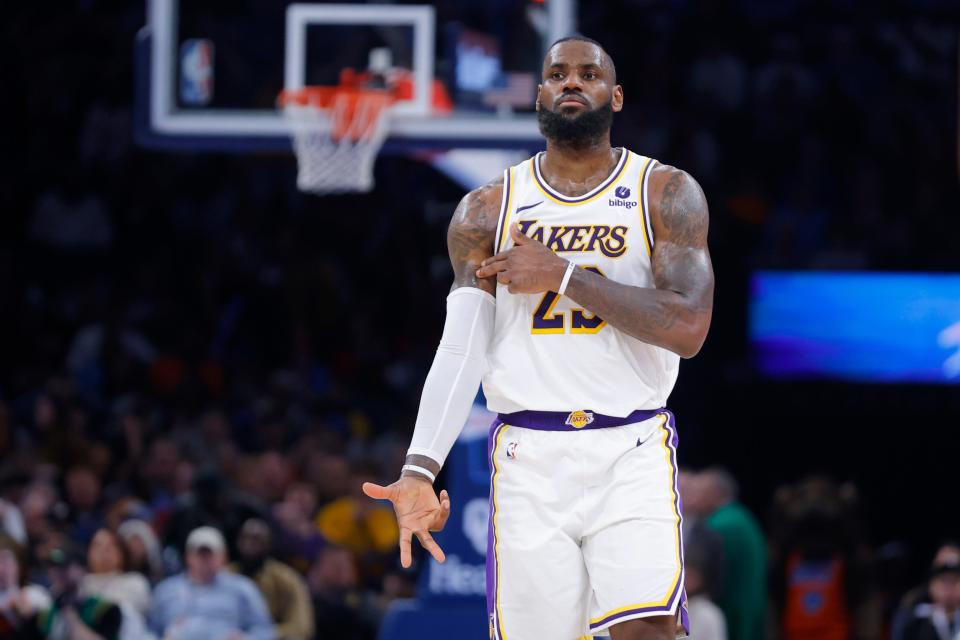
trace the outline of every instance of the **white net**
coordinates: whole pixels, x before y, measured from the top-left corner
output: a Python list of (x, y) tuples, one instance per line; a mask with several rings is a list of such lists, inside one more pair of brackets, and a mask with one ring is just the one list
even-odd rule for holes
[(319, 194), (369, 192), (374, 187), (373, 168), (377, 153), (382, 146), (389, 129), (389, 106), (393, 100), (386, 92), (365, 91), (347, 91), (336, 93), (326, 108), (313, 101), (304, 104), (288, 101), (281, 107), (290, 127), (298, 162), (298, 188), (305, 192)]

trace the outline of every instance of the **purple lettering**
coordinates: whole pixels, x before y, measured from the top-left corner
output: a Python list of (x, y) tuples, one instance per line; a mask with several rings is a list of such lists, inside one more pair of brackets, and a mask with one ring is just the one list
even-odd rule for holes
[(627, 248), (625, 238), (627, 230), (626, 226), (619, 225), (611, 229), (610, 237), (601, 243), (601, 252), (608, 257), (615, 258), (624, 254)]
[(583, 241), (585, 236), (590, 229), (590, 226), (575, 226), (567, 228), (572, 232), (571, 240), (568, 246), (568, 251), (573, 251), (580, 252), (584, 251)]
[(527, 235), (528, 229), (538, 221), (534, 219), (532, 220), (522, 220), (518, 222), (520, 230), (523, 235)]
[(563, 237), (569, 229), (563, 225), (551, 227), (549, 239), (545, 244), (550, 249), (555, 252), (561, 252), (568, 251), (567, 246), (563, 241)]
[(607, 226), (601, 225), (593, 226), (593, 232), (587, 245), (584, 249), (585, 252), (591, 252), (596, 250), (595, 246), (598, 241), (601, 241), (601, 247), (602, 245), (602, 239), (609, 235), (611, 229)]

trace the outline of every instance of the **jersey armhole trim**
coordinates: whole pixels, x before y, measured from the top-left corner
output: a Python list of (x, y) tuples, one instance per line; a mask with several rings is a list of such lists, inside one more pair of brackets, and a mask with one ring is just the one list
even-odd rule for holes
[(493, 255), (497, 254), (502, 250), (507, 229), (507, 221), (512, 203), (513, 179), (513, 168), (511, 167), (504, 171), (504, 184), (500, 214), (496, 230), (494, 249)]
[(648, 255), (652, 257), (654, 245), (654, 238), (652, 226), (650, 219), (649, 207), (648, 190), (649, 177), (656, 160), (648, 157), (646, 162), (641, 170), (640, 185), (641, 198), (640, 217), (641, 226)]

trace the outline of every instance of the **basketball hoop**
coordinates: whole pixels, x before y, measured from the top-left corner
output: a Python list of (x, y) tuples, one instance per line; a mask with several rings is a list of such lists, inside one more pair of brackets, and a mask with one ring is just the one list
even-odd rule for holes
[(302, 191), (318, 194), (354, 192), (368, 192), (374, 187), (373, 168), (376, 155), (382, 146), (388, 131), (388, 117), (391, 105), (395, 99), (391, 90), (361, 88), (349, 86), (317, 86), (283, 91), (277, 100), (289, 125), (298, 161), (297, 187)]

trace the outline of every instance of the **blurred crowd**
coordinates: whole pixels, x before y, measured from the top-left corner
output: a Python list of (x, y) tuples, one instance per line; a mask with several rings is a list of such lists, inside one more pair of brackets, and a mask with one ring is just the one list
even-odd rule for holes
[(862, 524), (857, 488), (818, 474), (778, 488), (763, 523), (738, 500), (738, 483), (726, 469), (714, 467), (699, 471), (681, 470), (680, 490), (684, 508), (683, 536), (689, 613), (695, 640), (953, 640), (960, 635), (960, 545), (952, 540), (941, 543), (918, 576), (907, 569), (909, 558), (906, 549), (897, 543), (874, 547)]
[(380, 618), (391, 599), (413, 595), (413, 575), (399, 570), (396, 557), (397, 531), (392, 510), (365, 499), (358, 489), (364, 480), (385, 480), (379, 469), (398, 469), (406, 450), (399, 439), (354, 440), (362, 456), (345, 450), (350, 438), (318, 423), (291, 441), (275, 421), (259, 420), (245, 426), (246, 435), (236, 433), (237, 422), (215, 409), (172, 417), (171, 429), (161, 429), (158, 406), (118, 401), (101, 423), (62, 379), (31, 398), (32, 410), (22, 423), (15, 407), (0, 406), (0, 431), (3, 447), (0, 483), (0, 567), (1, 637), (86, 638), (78, 629), (88, 628), (105, 638), (225, 638), (241, 631), (251, 638), (312, 639), (315, 627), (335, 637), (373, 638)]
[[(444, 248), (445, 226), (462, 190), (416, 159), (387, 156), (378, 161), (378, 192), (362, 197), (313, 199), (296, 192), (293, 157), (153, 153), (136, 147), (132, 135), (133, 39), (145, 21), (144, 2), (77, 0), (60, 6), (56, 19), (40, 4), (21, 3), (0, 26), (17, 98), (10, 101), (8, 179), (0, 200), (0, 637), (210, 638), (219, 633), (281, 638), (371, 638), (389, 602), (413, 594), (415, 575), (398, 570), (393, 513), (358, 494), (363, 480), (390, 482), (402, 463), (421, 385), (439, 336), (450, 275)], [(956, 270), (960, 226), (956, 155), (956, 93), (957, 11), (946, 1), (860, 11), (853, 3), (621, 2), (581, 3), (581, 31), (604, 42), (616, 60), (628, 101), (614, 128), (614, 141), (691, 171), (708, 193), (712, 214), (711, 247), (722, 284), (712, 343), (692, 366), (712, 366), (709, 383), (718, 385), (742, 353), (743, 305), (733, 304), (754, 267)], [(756, 500), (745, 509), (729, 472), (710, 469), (684, 474), (683, 492), (691, 616), (700, 629), (726, 630), (729, 640), (934, 639), (958, 633), (960, 548), (942, 545), (929, 561), (904, 545), (873, 545), (857, 513), (862, 498), (854, 487), (819, 476), (770, 491), (771, 512)]]
[[(59, 468), (37, 458), (26, 473), (5, 475), (0, 502), (0, 638), (148, 640), (356, 638), (375, 638), (380, 619), (393, 600), (415, 596), (414, 575), (397, 567), (397, 533), (392, 511), (358, 495), (361, 481), (379, 477), (363, 465), (304, 440), (305, 466), (293, 469), (296, 452), (260, 454), (244, 461), (209, 425), (216, 419), (209, 414), (192, 430), (204, 440), (202, 448), (172, 435), (157, 437), (141, 456), (126, 453), (117, 461), (106, 443), (88, 440), (89, 450), (75, 449), (80, 463)], [(910, 552), (901, 544), (874, 545), (862, 524), (857, 488), (818, 474), (777, 488), (768, 512), (757, 515), (741, 503), (737, 480), (725, 469), (713, 467), (701, 470), (683, 469), (680, 474), (688, 610), (698, 640), (950, 640), (960, 633), (960, 544), (949, 540), (939, 545), (921, 573), (911, 570)], [(126, 462), (140, 471), (121, 481), (115, 469)], [(387, 453), (399, 462), (404, 450), (399, 445)], [(36, 411), (42, 414), (48, 399), (39, 398)], [(4, 460), (24, 458), (15, 449)], [(214, 471), (217, 458), (227, 475)]]

